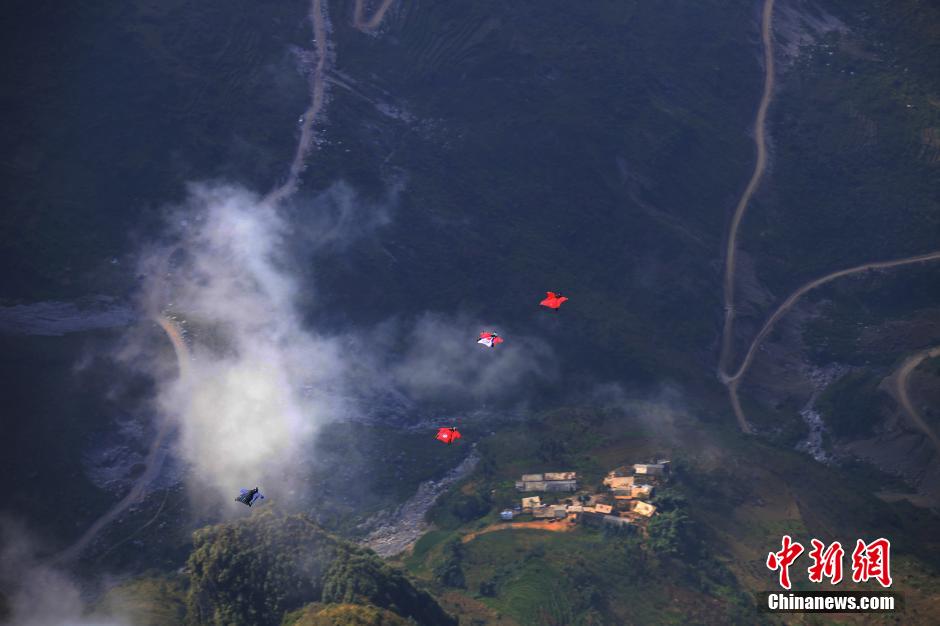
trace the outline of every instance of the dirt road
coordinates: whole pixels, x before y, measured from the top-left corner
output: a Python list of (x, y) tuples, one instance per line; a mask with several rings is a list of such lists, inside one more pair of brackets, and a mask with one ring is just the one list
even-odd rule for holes
[[(314, 125), (324, 106), (326, 98), (327, 76), (331, 61), (331, 56), (328, 37), (329, 23), (325, 0), (312, 0), (309, 17), (313, 26), (315, 54), (316, 58), (310, 77), (311, 100), (310, 105), (303, 115), (300, 136), (286, 181), (271, 191), (264, 199), (264, 203), (277, 204), (293, 195), (297, 188), (299, 180), (315, 138)], [(367, 21), (363, 16), (364, 9), (363, 0), (356, 0), (354, 12), (354, 26), (364, 32), (374, 31), (381, 23), (394, 0), (383, 0), (374, 14)]]
[(366, 21), (363, 16), (364, 10), (364, 0), (356, 0), (355, 4), (353, 24), (359, 31), (368, 32), (375, 30), (382, 22), (386, 13), (390, 7), (394, 0), (383, 0), (371, 18)]
[(737, 393), (738, 385), (750, 366), (761, 343), (772, 330), (777, 321), (798, 302), (800, 298), (808, 292), (841, 277), (878, 269), (884, 269), (925, 262), (940, 260), (940, 250), (928, 253), (892, 260), (868, 263), (833, 272), (809, 282), (800, 287), (789, 296), (772, 314), (752, 341), (744, 359), (734, 374), (729, 375), (722, 370), (722, 380), (728, 387), (732, 406), (739, 423), (745, 432), (749, 432), (750, 428), (742, 409)]
[(480, 535), (492, 532), (514, 529), (532, 529), (549, 531), (554, 532), (569, 532), (574, 530), (578, 525), (574, 522), (566, 519), (553, 522), (544, 521), (512, 522), (491, 525), (480, 530), (469, 533), (461, 538), (462, 543), (468, 543)]
[[(773, 313), (752, 341), (742, 363), (733, 374), (729, 373), (733, 347), (733, 328), (735, 315), (734, 302), (737, 239), (739, 227), (751, 199), (758, 186), (766, 168), (767, 156), (765, 122), (775, 83), (772, 34), (772, 21), (774, 0), (765, 0), (762, 11), (761, 33), (764, 55), (764, 86), (754, 125), (754, 139), (757, 150), (757, 158), (753, 173), (735, 209), (729, 229), (727, 241), (725, 271), (723, 284), (725, 313), (721, 339), (718, 373), (720, 379), (728, 388), (730, 401), (740, 428), (745, 433), (753, 432), (740, 403), (738, 388), (742, 378), (750, 366), (761, 343), (780, 318), (808, 291), (841, 277), (874, 269), (883, 269), (940, 259), (940, 251), (889, 261), (869, 263), (831, 273), (805, 284), (789, 296)], [(915, 421), (919, 418), (907, 402), (905, 408)], [(897, 378), (903, 382), (919, 361), (911, 365), (906, 374)], [(903, 391), (899, 389), (899, 398), (906, 398), (906, 386)]]
[(263, 201), (270, 204), (277, 204), (291, 196), (297, 189), (300, 174), (303, 170), (306, 159), (312, 147), (314, 139), (314, 124), (324, 105), (326, 89), (326, 75), (328, 67), (329, 53), (326, 10), (321, 0), (311, 0), (310, 18), (313, 26), (316, 60), (310, 78), (311, 101), (308, 109), (304, 112), (301, 125), (301, 133), (289, 171), (287, 180), (268, 194)]
[[(728, 232), (724, 281), (724, 303), (725, 313), (719, 361), (719, 373), (724, 374), (727, 370), (732, 348), (734, 313), (734, 289), (736, 265), (736, 253), (738, 230), (749, 203), (766, 169), (767, 154), (765, 124), (768, 109), (772, 98), (775, 81), (772, 39), (772, 21), (774, 0), (765, 0), (762, 12), (761, 34), (764, 56), (764, 82), (763, 91), (754, 123), (754, 140), (757, 151), (757, 157), (752, 175), (734, 211)], [(749, 431), (749, 425), (739, 420), (742, 430)]]
[[(98, 534), (141, 498), (152, 480), (160, 473), (166, 453), (163, 445), (172, 427), (171, 420), (164, 418), (144, 460), (145, 469), (126, 495), (93, 523), (77, 541), (57, 555), (53, 561), (57, 563), (69, 562), (78, 557)], [(175, 323), (162, 315), (154, 320), (164, 331), (173, 346), (177, 361), (180, 378), (188, 378), (190, 354), (181, 332)]]
[(909, 395), (909, 377), (922, 361), (940, 356), (940, 346), (936, 346), (917, 353), (905, 360), (894, 375), (892, 388), (896, 399), (911, 419), (916, 427), (924, 433), (932, 443), (936, 452), (940, 455), (940, 438), (923, 418), (913, 404)]

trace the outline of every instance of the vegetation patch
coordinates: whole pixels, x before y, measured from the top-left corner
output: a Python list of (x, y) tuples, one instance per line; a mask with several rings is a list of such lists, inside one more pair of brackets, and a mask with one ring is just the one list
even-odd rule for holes
[(847, 374), (831, 385), (821, 394), (817, 402), (817, 407), (827, 426), (836, 437), (857, 438), (871, 435), (876, 425), (883, 419), (885, 411), (890, 408), (892, 401), (886, 393), (877, 389), (881, 379), (866, 371), (858, 371)]
[(269, 508), (239, 521), (205, 528), (195, 533), (194, 550), (189, 560), (190, 584), (187, 606), (188, 620), (201, 624), (279, 624), (284, 615), (311, 602), (374, 605), (421, 622), (446, 625), (456, 623), (426, 592), (416, 589), (401, 572), (387, 565), (372, 552), (357, 547), (329, 534), (303, 515), (280, 515)]

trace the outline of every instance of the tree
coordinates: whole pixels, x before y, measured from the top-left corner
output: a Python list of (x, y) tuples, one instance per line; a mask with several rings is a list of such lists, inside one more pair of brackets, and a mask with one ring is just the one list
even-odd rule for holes
[(667, 487), (656, 490), (656, 494), (652, 501), (660, 512), (665, 512), (684, 509), (687, 505), (687, 498), (679, 491), (672, 487)]
[(670, 557), (681, 557), (687, 559), (696, 558), (698, 554), (698, 543), (694, 537), (692, 522), (681, 510), (674, 510), (659, 513), (650, 520), (648, 527), (650, 549), (658, 554)]
[(475, 493), (465, 493), (458, 487), (450, 491), (436, 502), (428, 512), (427, 519), (440, 528), (449, 529), (454, 529), (465, 523), (478, 519), (488, 513), (492, 506), (488, 496), (482, 496)]
[(427, 593), (416, 589), (401, 572), (386, 565), (373, 553), (330, 535), (304, 515), (281, 515), (268, 508), (247, 518), (202, 529), (193, 535), (195, 547), (189, 558), (190, 588), (187, 603), (187, 621), (194, 624), (277, 625), (287, 613), (312, 602), (374, 605), (420, 622), (449, 626), (457, 623)]
[(234, 522), (204, 528), (194, 533), (194, 548), (188, 560), (190, 583), (187, 612), (188, 621), (199, 624), (278, 624), (283, 614), (308, 602), (319, 600), (326, 569), (343, 547), (339, 541), (302, 515), (284, 516), (267, 509), (260, 513)]
[(322, 598), (324, 603), (351, 604), (369, 604), (393, 611), (405, 617), (409, 617), (422, 624), (456, 625), (456, 621), (444, 612), (429, 594), (415, 588), (400, 571), (389, 566), (373, 553), (360, 550), (355, 550), (338, 555), (326, 576)]
[(497, 582), (493, 579), (488, 580), (480, 581), (479, 588), (479, 592), (481, 596), (488, 597), (495, 597), (497, 594)]
[(452, 539), (444, 548), (444, 561), (434, 569), (434, 573), (435, 577), (440, 583), (450, 587), (465, 588), (465, 577), (461, 565), (463, 554), (463, 546), (459, 539)]

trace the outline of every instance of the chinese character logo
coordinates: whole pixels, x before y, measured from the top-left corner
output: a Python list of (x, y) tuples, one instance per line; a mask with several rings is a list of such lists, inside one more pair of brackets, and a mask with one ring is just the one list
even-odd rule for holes
[(779, 570), (779, 584), (785, 589), (791, 589), (791, 584), (789, 574), (789, 566), (804, 552), (804, 547), (800, 544), (792, 541), (790, 535), (784, 535), (782, 539), (782, 549), (777, 553), (772, 552), (768, 554), (766, 564), (769, 569), (774, 570)]
[(808, 554), (814, 563), (808, 568), (809, 580), (816, 583), (821, 583), (824, 578), (829, 578), (832, 585), (837, 585), (843, 579), (843, 571), (842, 560), (845, 553), (840, 542), (835, 541), (827, 549), (824, 543), (814, 538), (811, 542), (813, 548)]
[[(890, 541), (884, 538), (879, 538), (867, 544), (859, 538), (851, 556), (852, 582), (863, 583), (873, 579), (886, 588), (892, 585), (890, 570)], [(843, 559), (846, 553), (838, 540), (827, 546), (823, 541), (813, 538), (811, 542), (812, 549), (807, 553), (813, 563), (807, 568), (809, 582), (821, 583), (827, 578), (832, 585), (838, 585), (843, 579)], [(782, 536), (781, 551), (768, 553), (766, 564), (769, 570), (778, 572), (780, 587), (788, 590), (792, 588), (789, 567), (804, 553), (804, 547), (798, 542), (793, 541), (790, 535)]]
[(854, 582), (867, 582), (870, 578), (874, 578), (885, 588), (890, 587), (892, 583), (890, 572), (890, 541), (884, 538), (880, 538), (867, 544), (859, 538), (852, 556), (852, 565), (853, 573), (852, 578)]

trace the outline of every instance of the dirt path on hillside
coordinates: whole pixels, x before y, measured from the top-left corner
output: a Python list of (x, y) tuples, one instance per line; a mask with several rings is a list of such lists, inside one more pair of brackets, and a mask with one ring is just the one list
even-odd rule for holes
[(800, 287), (795, 291), (773, 312), (751, 343), (744, 359), (735, 373), (730, 375), (722, 371), (722, 381), (727, 385), (732, 405), (739, 423), (747, 433), (750, 429), (746, 417), (741, 407), (737, 392), (739, 383), (749, 368), (761, 343), (772, 330), (777, 321), (798, 302), (800, 298), (808, 292), (841, 277), (878, 269), (885, 269), (936, 260), (940, 260), (940, 250), (929, 253), (887, 261), (868, 263), (833, 272), (809, 282)]
[(893, 376), (889, 388), (901, 406), (911, 419), (916, 427), (923, 432), (931, 442), (936, 452), (940, 455), (940, 438), (920, 414), (911, 401), (909, 394), (909, 378), (922, 361), (940, 356), (940, 345), (916, 353), (905, 360)]
[(461, 538), (462, 543), (468, 543), (480, 535), (498, 531), (514, 529), (532, 529), (549, 531), (554, 532), (569, 532), (574, 530), (578, 525), (572, 521), (566, 519), (554, 522), (542, 521), (516, 522), (509, 522), (491, 525), (480, 530), (469, 533)]
[[(940, 251), (889, 261), (869, 263), (834, 272), (805, 284), (789, 296), (773, 313), (752, 341), (742, 363), (733, 374), (728, 373), (733, 352), (734, 292), (738, 230), (749, 203), (766, 169), (767, 156), (765, 122), (775, 83), (772, 32), (772, 23), (774, 0), (764, 0), (762, 12), (761, 33), (764, 55), (764, 87), (754, 124), (754, 139), (757, 150), (757, 157), (753, 173), (734, 211), (728, 233), (723, 289), (725, 314), (722, 332), (718, 371), (720, 380), (728, 387), (730, 401), (740, 429), (747, 434), (753, 432), (740, 403), (738, 388), (742, 378), (750, 366), (761, 343), (780, 318), (808, 291), (841, 277), (874, 269), (884, 269), (904, 265), (940, 259)], [(899, 400), (915, 421), (926, 425), (910, 404), (906, 394), (906, 381), (909, 374), (924, 357), (914, 362), (910, 362), (910, 370), (900, 372), (898, 392)], [(935, 435), (930, 434), (935, 446), (940, 442)]]
[[(173, 425), (170, 419), (164, 418), (161, 422), (144, 462), (145, 470), (135, 482), (129, 492), (117, 503), (95, 521), (76, 542), (61, 552), (54, 558), (54, 562), (69, 562), (78, 557), (100, 532), (114, 521), (145, 494), (146, 489), (162, 468), (166, 453), (163, 445)], [(154, 320), (163, 330), (173, 346), (177, 361), (179, 376), (184, 379), (189, 377), (189, 369), (190, 352), (178, 326), (168, 318), (160, 316)]]
[(371, 18), (366, 21), (363, 16), (364, 10), (364, 0), (356, 0), (355, 4), (353, 24), (355, 28), (363, 32), (369, 32), (375, 30), (382, 22), (386, 13), (390, 7), (394, 0), (383, 0)]
[(301, 132), (290, 167), (287, 180), (282, 184), (271, 191), (264, 199), (265, 203), (276, 204), (293, 195), (298, 186), (300, 175), (304, 168), (306, 159), (313, 145), (315, 137), (313, 125), (324, 107), (326, 91), (326, 77), (329, 59), (329, 48), (326, 10), (321, 0), (312, 0), (309, 16), (313, 27), (316, 60), (310, 75), (310, 90), (311, 96), (310, 105), (304, 113), (301, 125)]
[[(764, 0), (762, 13), (761, 34), (764, 57), (764, 83), (762, 95), (754, 122), (754, 141), (757, 151), (757, 157), (752, 175), (734, 211), (728, 233), (724, 281), (724, 303), (725, 313), (719, 360), (719, 373), (722, 377), (726, 372), (731, 354), (733, 341), (734, 305), (734, 289), (736, 266), (736, 254), (738, 230), (749, 203), (761, 180), (766, 169), (767, 154), (765, 124), (768, 109), (772, 98), (775, 82), (772, 34), (772, 21), (774, 0)], [(750, 432), (750, 427), (746, 420), (739, 419), (739, 424), (744, 432)]]

